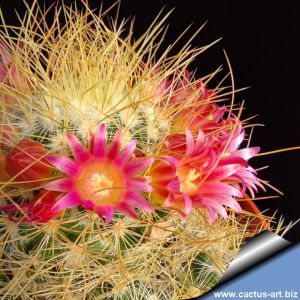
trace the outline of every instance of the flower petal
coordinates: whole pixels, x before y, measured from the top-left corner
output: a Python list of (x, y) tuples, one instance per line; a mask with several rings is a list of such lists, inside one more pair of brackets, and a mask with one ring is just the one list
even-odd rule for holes
[(129, 160), (134, 152), (134, 151), (136, 147), (136, 142), (137, 141), (133, 140), (127, 146), (113, 161), (116, 166), (123, 167), (125, 163)]
[(238, 171), (241, 167), (239, 164), (232, 164), (230, 165), (220, 166), (216, 168), (213, 172), (208, 178), (208, 179), (217, 180), (221, 180), (227, 178)]
[[(229, 152), (232, 152), (237, 150), (242, 142), (244, 141), (245, 137), (245, 132), (241, 125), (242, 124), (239, 124), (233, 137), (228, 146), (226, 150)], [(233, 120), (236, 122), (238, 122), (238, 120)]]
[(78, 173), (79, 169), (76, 163), (72, 160), (66, 157), (56, 156), (49, 156), (45, 158), (49, 163), (53, 165), (58, 169), (64, 173), (70, 176), (76, 176)]
[(162, 205), (164, 207), (168, 207), (172, 206), (175, 202), (175, 198), (173, 194), (170, 193), (168, 197), (164, 202)]
[(171, 156), (165, 156), (162, 158), (164, 162), (165, 162), (170, 166), (172, 167), (172, 172), (175, 172), (176, 174), (178, 167), (179, 164), (177, 159)]
[(229, 196), (223, 195), (219, 195), (218, 198), (217, 197), (219, 203), (226, 206), (231, 208), (235, 211), (239, 213), (243, 212), (242, 211), (242, 209), (239, 203), (233, 198)]
[(190, 197), (186, 195), (183, 195), (184, 201), (184, 206), (185, 204), (184, 211), (184, 212), (186, 216), (191, 212), (192, 206), (192, 201)]
[(132, 180), (128, 180), (126, 186), (130, 189), (138, 190), (148, 192), (152, 192), (153, 190), (153, 188), (145, 182), (144, 181), (131, 179)]
[(188, 156), (192, 155), (194, 148), (194, 142), (192, 134), (189, 129), (186, 129), (186, 151), (185, 155)]
[[(0, 205), (0, 212), (10, 213), (21, 212), (22, 210), (26, 212), (27, 212), (33, 207), (31, 206), (33, 205), (25, 203), (27, 204), (18, 204), (18, 206), (17, 206), (13, 204), (8, 204)], [(20, 207), (21, 209), (18, 208)]]
[(124, 172), (125, 172), (127, 176), (133, 176), (139, 173), (144, 170), (148, 167), (154, 162), (154, 158), (137, 158), (139, 159), (135, 159), (128, 163), (124, 166)]
[(62, 178), (48, 183), (44, 186), (44, 190), (45, 189), (53, 191), (69, 192), (70, 191), (73, 189), (73, 180), (70, 178)]
[(218, 214), (211, 208), (207, 208), (208, 213), (209, 215), (208, 222), (210, 225), (215, 221), (218, 216)]
[(122, 132), (122, 128), (119, 128), (110, 146), (108, 153), (108, 157), (113, 160), (118, 154), (120, 150), (121, 146), (121, 140)]
[(90, 155), (83, 146), (81, 142), (73, 135), (69, 133), (68, 132), (67, 137), (69, 146), (74, 157), (77, 162), (83, 162), (87, 161), (90, 157)]
[(260, 151), (260, 147), (253, 147), (249, 148), (242, 149), (235, 151), (233, 155), (236, 156), (241, 157), (246, 160), (248, 160), (253, 157)]
[(215, 200), (211, 198), (207, 198), (203, 197), (203, 202), (207, 203), (206, 205), (214, 210), (216, 213), (221, 215), (224, 219), (227, 219), (228, 216), (226, 211), (224, 207), (216, 201)]
[(83, 207), (88, 210), (93, 210), (95, 206), (94, 202), (90, 200), (86, 200), (88, 201), (84, 201), (83, 205), (82, 203), (82, 207)]
[(108, 224), (112, 219), (115, 211), (114, 207), (110, 206), (102, 206), (97, 209), (97, 212), (100, 217), (105, 217), (105, 223)]
[(59, 211), (67, 208), (71, 208), (79, 205), (82, 204), (82, 201), (78, 194), (75, 192), (71, 192), (67, 194), (59, 199), (54, 206), (53, 205), (52, 211)]
[(214, 194), (219, 195), (217, 194), (222, 194), (239, 197), (240, 198), (244, 197), (243, 196), (240, 190), (228, 184), (221, 182), (207, 182), (203, 184), (199, 189), (201, 192), (201, 194), (205, 193)]
[(174, 178), (166, 184), (166, 186), (167, 190), (173, 193), (179, 193), (180, 191), (180, 181), (177, 175), (175, 178)]
[(233, 164), (239, 164), (244, 167), (248, 167), (248, 164), (246, 160), (241, 157), (232, 155), (225, 157), (220, 160), (219, 165), (219, 166)]
[(95, 136), (94, 135), (94, 140), (93, 142), (94, 144), (92, 148), (93, 150), (93, 155), (98, 158), (102, 158), (104, 157), (106, 153), (107, 139), (107, 133), (106, 126), (105, 124), (101, 124), (98, 129)]
[(125, 202), (131, 203), (136, 207), (140, 208), (148, 212), (153, 212), (153, 209), (150, 204), (143, 196), (136, 192), (129, 192), (125, 195), (124, 200)]
[(197, 152), (195, 153), (194, 154), (194, 155), (198, 155), (201, 151), (205, 140), (205, 136), (203, 131), (201, 130), (199, 130), (197, 140), (194, 146), (194, 152)]
[(118, 205), (119, 210), (125, 214), (130, 216), (131, 217), (135, 219), (137, 219), (137, 215), (133, 208), (128, 204), (124, 202), (123, 202)]

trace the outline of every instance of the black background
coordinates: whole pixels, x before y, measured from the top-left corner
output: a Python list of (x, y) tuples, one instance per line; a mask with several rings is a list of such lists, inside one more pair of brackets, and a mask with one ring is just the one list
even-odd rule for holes
[[(300, 15), (297, 1), (281, 1), (263, 0), (242, 1), (208, 0), (180, 1), (166, 0), (146, 1), (122, 0), (119, 16), (126, 18), (136, 16), (135, 31), (136, 38), (143, 33), (160, 10), (164, 7), (166, 12), (175, 8), (168, 20), (169, 28), (163, 47), (171, 44), (187, 26), (193, 23), (190, 35), (204, 23), (208, 21), (204, 29), (196, 38), (192, 44), (194, 46), (202, 46), (222, 37), (221, 41), (198, 58), (191, 66), (191, 70), (197, 68), (197, 75), (201, 76), (211, 72), (221, 65), (225, 66), (223, 75), (229, 72), (223, 52), (225, 48), (233, 69), (236, 88), (251, 86), (251, 88), (236, 95), (236, 101), (246, 100), (246, 111), (243, 118), (258, 114), (256, 121), (265, 124), (265, 128), (258, 128), (253, 131), (252, 146), (260, 146), (262, 152), (300, 145), (299, 117), (300, 101), (299, 91), (300, 49)], [(278, 210), (278, 216), (282, 215), (285, 219), (287, 224), (300, 218), (299, 192), (300, 184), (300, 150), (256, 158), (251, 162), (255, 167), (270, 166), (267, 170), (259, 172), (261, 178), (268, 180), (286, 194), (278, 199), (268, 200), (257, 202), (261, 209), (268, 209), (269, 216)], [(17, 23), (14, 8), (23, 16), (25, 10), (22, 0), (0, 0), (2, 10), (8, 24)], [(292, 229), (286, 237), (293, 241), (300, 240), (300, 224)], [(103, 1), (89, 0), (91, 8), (99, 8)], [(103, 0), (104, 8), (110, 5), (115, 1)], [(277, 194), (269, 189), (266, 195), (263, 192), (260, 196)], [(66, 5), (74, 2), (65, 0)], [(179, 44), (175, 51), (181, 49)], [(42, 5), (45, 1), (39, 1)]]

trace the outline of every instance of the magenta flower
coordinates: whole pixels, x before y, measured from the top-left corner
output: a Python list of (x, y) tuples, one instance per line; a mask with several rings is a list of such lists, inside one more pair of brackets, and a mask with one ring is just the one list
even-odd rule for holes
[(175, 82), (171, 79), (164, 79), (159, 85), (157, 89), (157, 95), (161, 98), (166, 98), (162, 104), (164, 105), (176, 107), (184, 105), (188, 100), (191, 104), (195, 102), (199, 104), (202, 102), (202, 104), (206, 104), (206, 102), (213, 94), (213, 90), (207, 88), (201, 79), (196, 81), (191, 80), (192, 72), (185, 70), (183, 75), (181, 79)]
[(53, 209), (56, 211), (80, 205), (89, 210), (96, 211), (100, 216), (104, 216), (107, 223), (111, 220), (116, 209), (135, 218), (136, 214), (134, 210), (134, 206), (140, 208), (146, 211), (152, 211), (151, 206), (140, 192), (151, 192), (152, 188), (149, 184), (149, 177), (137, 176), (142, 172), (153, 162), (153, 158), (135, 158), (133, 154), (136, 146), (136, 141), (133, 140), (126, 148), (121, 151), (121, 129), (117, 132), (113, 140), (109, 146), (107, 144), (107, 134), (106, 127), (103, 123), (99, 128), (96, 134), (92, 136), (88, 150), (71, 134), (67, 134), (67, 139), (74, 158), (73, 160), (63, 156), (55, 156), (47, 157), (48, 161), (67, 176), (47, 184), (45, 188), (49, 190), (63, 192), (67, 193), (59, 199)]
[[(246, 190), (249, 190), (252, 196), (258, 187), (264, 188), (256, 176), (255, 170), (249, 166), (247, 161), (259, 151), (257, 147), (238, 149), (244, 138), (244, 130), (238, 122), (235, 132), (231, 135), (225, 128), (216, 136), (210, 136), (206, 138), (202, 130), (199, 130), (197, 140), (195, 141), (189, 129), (186, 129), (185, 142), (185, 153), (180, 152), (181, 146), (178, 153), (174, 153), (175, 146), (182, 143), (182, 135), (177, 136), (179, 140), (178, 142), (175, 135), (172, 140), (173, 144), (168, 140), (167, 148), (169, 146), (173, 154), (172, 156), (166, 156), (152, 165), (150, 174), (153, 178), (152, 183), (154, 190), (152, 194), (153, 201), (161, 204), (161, 205), (175, 209), (181, 212), (184, 219), (188, 215), (193, 207), (201, 207), (206, 209), (209, 214), (208, 222), (211, 224), (217, 217), (219, 213), (223, 218), (227, 218), (227, 213), (224, 206), (230, 207), (237, 212), (241, 212), (242, 210), (237, 200), (244, 197)], [(158, 175), (163, 173), (163, 177)]]
[[(248, 190), (253, 198), (259, 187), (265, 191), (265, 189), (258, 178), (255, 169), (248, 165), (248, 160), (255, 156), (261, 149), (258, 147), (249, 147), (240, 149), (241, 144), (245, 139), (245, 132), (242, 125), (240, 121), (235, 118), (230, 118), (229, 121), (232, 124), (229, 126), (234, 126), (236, 123), (236, 128), (232, 136), (230, 131), (226, 130), (220, 131), (218, 135), (212, 142), (218, 151), (222, 151), (222, 155), (219, 162), (219, 166), (238, 164), (241, 166), (235, 173), (230, 176), (230, 180), (238, 182), (242, 185), (242, 193), (244, 194)], [(224, 121), (224, 124), (228, 123), (228, 121)]]
[[(30, 223), (28, 224), (37, 223), (46, 223), (55, 218), (59, 215), (59, 211), (52, 211), (51, 209), (56, 202), (60, 195), (59, 193), (47, 191), (43, 189), (32, 199), (31, 203), (25, 203), (17, 205), (13, 204), (0, 205), (0, 211), (4, 211), (8, 216), (11, 221), (23, 223)], [(26, 213), (26, 216), (16, 218), (14, 215), (17, 213), (21, 213), (22, 211)]]

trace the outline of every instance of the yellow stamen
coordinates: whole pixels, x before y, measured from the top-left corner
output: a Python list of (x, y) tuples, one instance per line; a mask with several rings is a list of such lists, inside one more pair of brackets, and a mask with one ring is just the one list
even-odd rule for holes
[(186, 167), (182, 167), (181, 169), (180, 167), (178, 174), (180, 182), (180, 190), (185, 193), (188, 194), (190, 194), (196, 191), (198, 186), (194, 181), (202, 176), (201, 175), (195, 168), (191, 169)]
[(108, 205), (115, 204), (119, 202), (122, 196), (123, 190), (121, 187), (124, 186), (124, 177), (119, 170), (107, 162), (103, 162), (97, 163), (93, 162), (83, 167), (76, 181), (76, 187), (81, 197), (85, 200), (89, 200), (93, 202), (98, 205)]
[(206, 118), (210, 121), (214, 120), (213, 119), (213, 115), (212, 114), (210, 115)]

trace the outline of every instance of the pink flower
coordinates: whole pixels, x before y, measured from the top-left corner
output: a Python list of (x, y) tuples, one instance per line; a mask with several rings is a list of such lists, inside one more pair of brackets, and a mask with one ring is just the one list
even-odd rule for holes
[(194, 103), (193, 102), (193, 106), (185, 108), (176, 114), (176, 118), (174, 118), (173, 126), (175, 131), (179, 133), (182, 132), (187, 128), (193, 133), (197, 134), (198, 130), (200, 128), (207, 133), (213, 131), (217, 129), (219, 125), (218, 124), (226, 111), (226, 107), (220, 107), (216, 104), (210, 103), (202, 103), (198, 101)]
[(180, 108), (180, 106), (185, 105), (188, 101), (189, 103), (200, 102), (206, 102), (205, 100), (209, 99), (213, 95), (213, 90), (208, 89), (201, 80), (195, 81), (191, 81), (192, 72), (185, 70), (184, 73), (183, 78), (175, 82), (171, 80), (163, 80), (159, 85), (157, 89), (157, 97), (164, 99), (161, 104), (166, 105), (175, 108)]
[[(10, 220), (17, 222), (26, 223), (46, 223), (59, 215), (59, 212), (55, 212), (51, 210), (53, 206), (56, 202), (59, 196), (59, 193), (43, 190), (37, 194), (33, 199), (31, 203), (20, 204), (17, 206), (13, 204), (1, 205), (0, 207), (0, 211), (5, 211), (8, 215)], [(12, 214), (23, 212), (27, 213), (25, 217), (21, 217), (17, 220)], [(21, 210), (17, 208), (20, 206)]]
[[(168, 144), (172, 151), (172, 156), (166, 156), (161, 159), (154, 162), (149, 173), (153, 178), (152, 185), (154, 189), (152, 195), (153, 203), (179, 210), (184, 218), (188, 215), (193, 207), (201, 207), (206, 209), (209, 214), (208, 222), (211, 224), (219, 214), (223, 217), (227, 219), (227, 213), (224, 206), (228, 206), (237, 212), (241, 212), (241, 208), (236, 198), (243, 198), (247, 189), (252, 194), (257, 190), (257, 186), (263, 187), (256, 176), (255, 170), (249, 166), (247, 161), (259, 151), (258, 147), (250, 148), (238, 149), (241, 143), (244, 139), (244, 131), (239, 123), (232, 135), (230, 135), (230, 131), (224, 129), (217, 136), (205, 137), (204, 132), (199, 129), (197, 138), (195, 142), (192, 134), (189, 129), (186, 129), (185, 140), (183, 144), (183, 135), (177, 135), (179, 142), (173, 136), (173, 144)], [(174, 145), (181, 145), (177, 154)], [(183, 145), (185, 146), (185, 153), (181, 152)]]
[[(210, 136), (210, 142), (216, 150), (222, 153), (219, 163), (220, 166), (234, 164), (239, 164), (241, 168), (231, 175), (230, 179), (239, 182), (242, 186), (242, 191), (244, 195), (247, 189), (253, 198), (258, 191), (257, 186), (264, 190), (266, 190), (257, 177), (256, 171), (248, 164), (248, 160), (255, 156), (261, 149), (258, 147), (249, 147), (240, 149), (241, 144), (245, 139), (245, 131), (240, 121), (235, 117), (233, 117), (223, 122), (225, 125), (230, 127), (229, 129), (220, 130), (216, 136)], [(235, 130), (232, 132), (231, 128), (235, 126)]]
[(67, 193), (63, 197), (59, 199), (53, 209), (56, 211), (80, 205), (89, 210), (96, 211), (99, 215), (105, 217), (106, 222), (110, 222), (116, 209), (135, 218), (136, 214), (133, 207), (138, 207), (146, 211), (152, 211), (151, 206), (140, 192), (151, 192), (152, 188), (148, 183), (150, 178), (137, 175), (142, 172), (153, 162), (153, 158), (135, 158), (133, 154), (136, 146), (136, 141), (132, 141), (126, 148), (121, 151), (121, 129), (117, 132), (113, 140), (109, 146), (107, 144), (107, 134), (106, 127), (103, 123), (99, 128), (95, 135), (93, 135), (89, 144), (89, 149), (85, 149), (75, 136), (68, 134), (67, 139), (74, 158), (74, 160), (61, 156), (52, 156), (47, 158), (50, 163), (68, 176), (49, 183), (44, 187), (49, 190), (59, 191)]
[(192, 73), (185, 70), (183, 78), (175, 82), (170, 80), (165, 80), (159, 85), (157, 94), (163, 99), (161, 105), (170, 107), (173, 111), (172, 124), (173, 131), (177, 134), (184, 134), (186, 127), (194, 134), (197, 135), (199, 129), (203, 130), (206, 133), (211, 132), (217, 129), (224, 114), (227, 110), (226, 107), (221, 107), (215, 103), (213, 103), (214, 91), (207, 88), (201, 80), (195, 81), (191, 80)]

